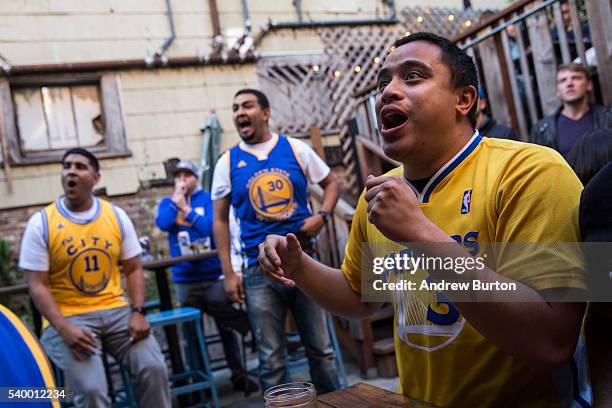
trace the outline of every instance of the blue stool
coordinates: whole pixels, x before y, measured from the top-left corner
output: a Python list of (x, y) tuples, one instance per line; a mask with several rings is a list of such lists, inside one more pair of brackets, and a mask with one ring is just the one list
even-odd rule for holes
[[(340, 386), (342, 388), (346, 388), (348, 384), (346, 371), (343, 360), (342, 354), (336, 334), (332, 319), (330, 313), (325, 313), (326, 317), (326, 324), (334, 352), (337, 370), (338, 370)], [(288, 366), (290, 375), (300, 372), (307, 368), (309, 365), (303, 345), (299, 348), (288, 355)], [(300, 342), (299, 333), (287, 333), (287, 340), (291, 342)]]
[[(203, 401), (207, 401), (203, 391), (209, 389), (212, 396), (214, 407), (219, 408), (220, 406), (213, 376), (210, 367), (207, 350), (204, 340), (204, 335), (202, 325), (202, 315), (200, 310), (190, 307), (181, 308), (157, 312), (147, 315), (147, 319), (152, 327), (162, 327), (172, 325), (183, 324), (183, 329), (188, 324), (194, 324), (196, 334), (195, 345), (191, 336), (184, 336), (188, 343), (188, 353), (190, 362), (183, 373), (178, 373), (171, 375), (171, 392), (173, 396), (184, 394), (188, 394), (199, 391)], [(204, 367), (199, 367), (197, 355), (193, 352), (194, 346), (198, 347), (201, 355)], [(190, 384), (174, 386), (175, 382), (184, 381), (192, 380)], [(210, 404), (204, 404), (209, 408)]]

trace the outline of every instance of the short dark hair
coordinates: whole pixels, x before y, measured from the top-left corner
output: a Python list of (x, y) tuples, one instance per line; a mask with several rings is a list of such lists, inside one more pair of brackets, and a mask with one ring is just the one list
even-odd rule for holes
[(568, 155), (567, 161), (584, 185), (590, 181), (600, 169), (604, 167), (608, 162), (612, 160), (612, 130), (609, 129), (605, 130), (598, 130), (590, 132), (579, 139), (570, 151)]
[(240, 95), (245, 94), (252, 94), (256, 96), (258, 101), (262, 109), (270, 108), (269, 100), (268, 99), (266, 95), (262, 92), (256, 89), (249, 88), (245, 88), (240, 90), (234, 95), (234, 99), (235, 98)]
[[(471, 85), (478, 89), (478, 76), (475, 64), (470, 56), (446, 38), (427, 32), (418, 32), (408, 36), (404, 36), (393, 43), (393, 47), (397, 48), (408, 43), (416, 41), (423, 41), (431, 43), (439, 47), (441, 51), (441, 59), (444, 64), (448, 66), (451, 74), (451, 85), (455, 88), (463, 87)], [(468, 113), (468, 118), (472, 126), (476, 127), (477, 103), (474, 104)]]
[(96, 158), (94, 154), (85, 149), (80, 147), (75, 147), (77, 148), (72, 148), (67, 150), (62, 157), (61, 162), (63, 164), (67, 156), (73, 154), (80, 155), (86, 157), (97, 173), (100, 168), (98, 159)]
[(566, 71), (579, 72), (583, 73), (590, 82), (591, 78), (591, 73), (589, 69), (585, 66), (581, 64), (575, 63), (566, 63), (568, 64), (563, 64), (559, 66), (557, 70), (557, 74), (562, 71)]

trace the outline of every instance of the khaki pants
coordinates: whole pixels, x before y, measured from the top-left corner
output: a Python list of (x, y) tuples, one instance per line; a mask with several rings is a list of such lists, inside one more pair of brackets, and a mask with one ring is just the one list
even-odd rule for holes
[(167, 368), (158, 343), (152, 335), (137, 343), (131, 343), (128, 328), (131, 311), (128, 306), (119, 308), (99, 311), (67, 317), (71, 324), (82, 327), (91, 332), (98, 341), (97, 353), (80, 361), (76, 359), (55, 328), (51, 327), (45, 330), (41, 339), (44, 349), (53, 362), (64, 372), (68, 386), (74, 391), (74, 403), (76, 407), (110, 407), (110, 400), (107, 394), (108, 388), (101, 355), (103, 349), (128, 369), (138, 385), (139, 407), (158, 407), (163, 408), (171, 406)]

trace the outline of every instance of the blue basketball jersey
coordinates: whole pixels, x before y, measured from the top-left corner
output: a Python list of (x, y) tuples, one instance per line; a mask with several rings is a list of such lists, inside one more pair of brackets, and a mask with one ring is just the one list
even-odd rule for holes
[[(29, 387), (36, 387), (41, 389), (48, 389), (56, 387), (51, 369), (43, 350), (35, 337), (18, 317), (8, 309), (0, 304), (0, 329), (2, 346), (0, 348), (0, 387), (10, 387), (17, 390)], [(0, 407), (17, 406), (40, 408), (60, 408), (60, 403), (56, 400), (47, 399), (36, 402), (30, 402), (21, 404), (13, 403), (0, 403)], [(4, 397), (9, 396), (4, 392)]]
[(237, 145), (229, 151), (230, 177), (232, 189), (231, 204), (234, 208), (240, 225), (242, 249), (247, 258), (247, 267), (257, 262), (258, 246), (268, 234), (278, 234), (297, 233), (303, 224), (304, 219), (311, 215), (308, 205), (308, 183), (297, 154), (293, 149), (287, 137), (280, 135), (265, 159), (259, 160), (255, 153)]

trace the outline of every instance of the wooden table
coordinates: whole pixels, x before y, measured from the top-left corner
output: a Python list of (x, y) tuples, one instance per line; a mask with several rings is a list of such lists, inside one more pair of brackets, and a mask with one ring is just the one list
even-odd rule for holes
[(338, 408), (342, 407), (359, 408), (390, 408), (394, 407), (413, 408), (430, 408), (434, 407), (433, 405), (402, 396), (402, 395), (364, 383), (359, 383), (349, 387), (323, 395), (318, 397), (316, 406), (320, 408), (327, 408), (331, 407)]
[[(143, 269), (154, 271), (160, 302), (160, 311), (173, 309), (172, 296), (170, 292), (167, 269), (176, 264), (183, 262), (189, 262), (203, 260), (217, 255), (217, 250), (209, 250), (200, 253), (175, 257), (169, 257), (151, 261), (143, 262)], [(176, 327), (171, 326), (164, 327), (169, 349), (171, 365), (174, 373), (182, 373), (185, 369), (181, 355), (179, 339)]]

